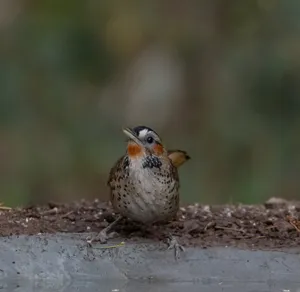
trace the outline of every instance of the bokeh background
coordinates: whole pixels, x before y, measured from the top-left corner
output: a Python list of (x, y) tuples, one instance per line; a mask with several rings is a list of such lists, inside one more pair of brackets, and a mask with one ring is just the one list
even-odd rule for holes
[(114, 0), (63, 0), (0, 0), (0, 200), (10, 206), (61, 200), (66, 201), (84, 198), (106, 200), (108, 196), (106, 181), (110, 167), (125, 150), (125, 138), (121, 130), (122, 126), (147, 125), (159, 132), (168, 148), (187, 150), (192, 159), (180, 169), (182, 203), (199, 202), (203, 203), (262, 202), (273, 195), (296, 200), (300, 195), (300, 16), (300, 2), (281, 0), (189, 0), (151, 0), (136, 1)]

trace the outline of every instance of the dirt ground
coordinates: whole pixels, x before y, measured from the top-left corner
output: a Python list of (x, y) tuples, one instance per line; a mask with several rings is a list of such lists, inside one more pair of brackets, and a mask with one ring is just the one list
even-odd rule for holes
[[(300, 212), (300, 202), (289, 202), (274, 198), (262, 205), (231, 205), (211, 206), (198, 204), (182, 207), (178, 213), (177, 219), (165, 225), (157, 224), (147, 228), (136, 223), (124, 219), (114, 230), (124, 237), (132, 240), (142, 237), (158, 240), (164, 240), (169, 233), (178, 237), (180, 243), (185, 246), (199, 246), (203, 248), (211, 246), (236, 246), (254, 249), (274, 249), (300, 246), (300, 223), (298, 219)], [(0, 236), (18, 235), (23, 234), (30, 235), (34, 234), (62, 232), (75, 233), (98, 232), (116, 217), (109, 204), (97, 201), (83, 201), (67, 204), (48, 203), (44, 206), (32, 206), (20, 209), (0, 210)]]

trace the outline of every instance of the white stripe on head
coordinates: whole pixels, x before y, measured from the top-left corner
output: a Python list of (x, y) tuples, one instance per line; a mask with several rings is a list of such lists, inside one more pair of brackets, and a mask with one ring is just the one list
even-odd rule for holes
[(146, 137), (146, 136), (149, 132), (149, 130), (148, 129), (144, 129), (140, 131), (138, 135), (140, 139), (141, 138), (142, 139)]

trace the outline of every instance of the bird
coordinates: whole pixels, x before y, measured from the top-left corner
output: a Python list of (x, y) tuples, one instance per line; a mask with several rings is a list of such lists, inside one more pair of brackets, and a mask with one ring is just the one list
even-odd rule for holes
[[(179, 209), (179, 190), (180, 186), (178, 168), (191, 158), (186, 151), (180, 150), (167, 150), (163, 144), (159, 135), (152, 129), (146, 126), (136, 126), (132, 128), (127, 127), (122, 129), (127, 138), (127, 146), (126, 153), (121, 157), (117, 161), (110, 171), (107, 183), (110, 190), (110, 201), (115, 212), (119, 214), (116, 220), (101, 231), (94, 240), (98, 240), (105, 243), (109, 237), (108, 232), (124, 217), (148, 226), (154, 223), (162, 222), (167, 222), (174, 219)], [(169, 235), (169, 248), (175, 248), (175, 257), (178, 258), (180, 252), (185, 249), (179, 244), (174, 236)]]

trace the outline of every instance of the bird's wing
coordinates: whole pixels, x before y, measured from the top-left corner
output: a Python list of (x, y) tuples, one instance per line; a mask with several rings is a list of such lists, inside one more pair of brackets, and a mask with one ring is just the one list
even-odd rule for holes
[(123, 156), (119, 158), (115, 164), (111, 169), (109, 173), (108, 179), (107, 182), (108, 187), (111, 183), (113, 181), (117, 180), (118, 177), (122, 171), (126, 171), (125, 166), (126, 168), (126, 161), (128, 161), (128, 159), (126, 159), (126, 156)]

